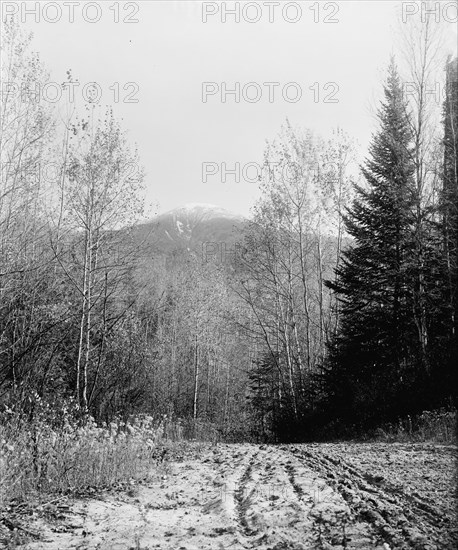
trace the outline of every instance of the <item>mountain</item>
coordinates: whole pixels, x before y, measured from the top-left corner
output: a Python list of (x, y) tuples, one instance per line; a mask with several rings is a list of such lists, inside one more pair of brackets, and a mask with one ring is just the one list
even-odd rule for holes
[(137, 237), (151, 252), (168, 254), (186, 251), (218, 253), (218, 251), (233, 250), (237, 243), (241, 241), (240, 231), (243, 227), (246, 220), (242, 217), (215, 205), (199, 203), (191, 203), (156, 216), (136, 228)]

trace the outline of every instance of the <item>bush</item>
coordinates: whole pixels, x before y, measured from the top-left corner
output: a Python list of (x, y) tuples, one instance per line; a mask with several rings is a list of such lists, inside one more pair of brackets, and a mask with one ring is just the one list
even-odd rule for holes
[(43, 402), (35, 395), (34, 411), (32, 418), (19, 414), (7, 408), (0, 416), (0, 508), (13, 498), (22, 499), (32, 494), (79, 491), (92, 487), (109, 486), (117, 482), (148, 477), (154, 460), (164, 456), (162, 451), (166, 446), (163, 421), (156, 421), (150, 417), (144, 416), (127, 423), (121, 421), (113, 422), (108, 427), (98, 427), (91, 417), (82, 418), (76, 413), (77, 409), (71, 401), (58, 410)]
[(438, 409), (433, 411), (424, 411), (420, 414), (416, 416), (411, 416), (401, 419), (395, 424), (387, 424), (376, 429), (371, 436), (377, 440), (395, 442), (430, 442), (450, 444), (457, 444), (457, 410)]

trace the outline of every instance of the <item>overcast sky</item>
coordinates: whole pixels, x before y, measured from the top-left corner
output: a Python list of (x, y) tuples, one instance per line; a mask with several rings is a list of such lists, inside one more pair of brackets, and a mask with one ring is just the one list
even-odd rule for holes
[[(221, 172), (202, 181), (202, 163), (226, 163), (228, 168), (252, 162), (261, 163), (265, 140), (274, 138), (286, 117), (295, 125), (310, 128), (325, 136), (338, 125), (359, 141), (364, 152), (374, 128), (374, 109), (390, 54), (395, 52), (397, 20), (402, 7), (400, 2), (379, 1), (301, 2), (302, 14), (298, 14), (293, 2), (285, 13), (282, 9), (286, 3), (270, 7), (261, 1), (245, 10), (240, 2), (240, 22), (228, 13), (224, 22), (223, 3), (206, 3), (207, 21), (203, 21), (201, 1), (98, 2), (98, 8), (74, 2), (74, 22), (69, 21), (69, 11), (65, 9), (60, 20), (52, 23), (56, 13), (52, 5), (40, 12), (38, 24), (34, 15), (24, 13), (25, 25), (34, 32), (33, 49), (38, 50), (51, 72), (51, 78), (62, 83), (68, 68), (84, 84), (96, 81), (102, 90), (102, 105), (113, 103), (115, 83), (119, 83), (120, 102), (115, 105), (115, 114), (122, 118), (132, 142), (136, 142), (147, 174), (146, 181), (149, 202), (158, 202), (162, 212), (189, 202), (213, 203), (246, 215), (257, 195), (256, 185), (242, 180), (238, 184), (230, 174), (223, 183)], [(221, 91), (224, 81), (229, 89), (251, 83), (237, 104), (231, 94), (223, 103)], [(205, 103), (202, 99), (203, 81), (210, 93)], [(299, 89), (303, 95), (296, 103), (292, 102)], [(81, 93), (77, 94), (78, 107), (84, 103)], [(225, 2), (227, 9), (234, 7), (234, 2)], [(136, 103), (123, 102), (129, 95)], [(280, 83), (271, 87), (265, 86), (264, 82)], [(260, 90), (259, 101), (253, 101)], [(27, 9), (35, 3), (27, 2)]]

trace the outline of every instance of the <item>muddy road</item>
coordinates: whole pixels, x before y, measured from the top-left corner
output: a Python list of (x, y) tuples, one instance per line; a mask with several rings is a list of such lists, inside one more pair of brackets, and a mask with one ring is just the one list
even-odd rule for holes
[(271, 446), (261, 445), (219, 445), (207, 448), (198, 456), (184, 456), (156, 469), (151, 481), (93, 497), (51, 504), (52, 513), (38, 512), (26, 524), (30, 542), (16, 547), (31, 550), (99, 549), (104, 550), (150, 549), (191, 550), (245, 549), (256, 548), (261, 550), (346, 548), (351, 549), (451, 549), (456, 547), (457, 536), (456, 511), (456, 447), (420, 444), (312, 444)]

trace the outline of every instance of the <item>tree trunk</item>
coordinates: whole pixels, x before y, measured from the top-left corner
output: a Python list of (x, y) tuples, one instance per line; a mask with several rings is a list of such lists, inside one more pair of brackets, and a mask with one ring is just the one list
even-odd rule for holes
[(197, 418), (198, 390), (199, 378), (199, 374), (198, 351), (198, 341), (196, 335), (195, 340), (195, 351), (194, 374), (194, 386), (193, 409), (193, 419), (196, 420)]

